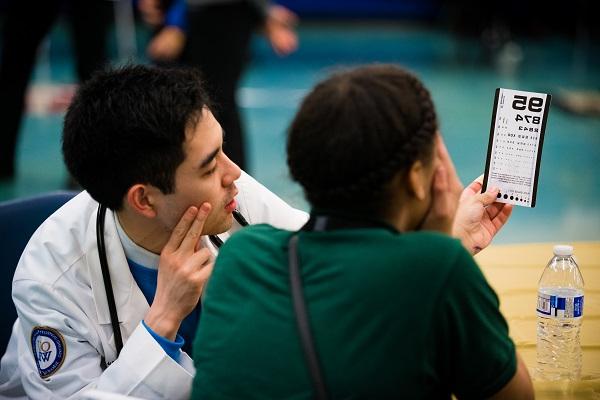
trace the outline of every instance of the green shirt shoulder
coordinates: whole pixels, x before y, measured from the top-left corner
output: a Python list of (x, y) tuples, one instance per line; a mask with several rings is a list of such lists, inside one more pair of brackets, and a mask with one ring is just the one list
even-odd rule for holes
[[(516, 370), (514, 346), (508, 335), (507, 326), (499, 310), (498, 299), (472, 258), (457, 240), (432, 232), (398, 234), (385, 229), (362, 228), (299, 233), (298, 254), (306, 300), (316, 345), (328, 385), (334, 397), (344, 398), (354, 394), (371, 397), (441, 398), (453, 393), (461, 396), (483, 398), (495, 393), (508, 382)], [(287, 248), (291, 233), (262, 224), (246, 228), (232, 236), (222, 248), (206, 290), (202, 314), (194, 348), (197, 371), (193, 398), (311, 398), (311, 385), (297, 332), (289, 290)]]

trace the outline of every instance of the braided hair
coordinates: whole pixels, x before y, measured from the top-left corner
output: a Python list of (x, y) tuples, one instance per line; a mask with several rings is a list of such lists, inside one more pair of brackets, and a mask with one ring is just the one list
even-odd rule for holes
[(299, 110), (289, 129), (287, 145), (287, 161), (293, 179), (303, 186), (307, 198), (314, 207), (330, 209), (334, 203), (336, 208), (357, 210), (364, 205), (385, 206), (386, 186), (399, 172), (406, 172), (416, 160), (427, 160), (431, 157), (434, 136), (437, 129), (435, 109), (429, 93), (419, 79), (407, 71), (392, 65), (370, 65), (335, 74), (317, 85), (303, 101)]

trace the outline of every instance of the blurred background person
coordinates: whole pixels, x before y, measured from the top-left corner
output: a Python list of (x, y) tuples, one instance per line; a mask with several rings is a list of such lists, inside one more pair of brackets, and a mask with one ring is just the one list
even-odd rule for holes
[[(280, 59), (263, 36), (255, 34), (250, 47), (253, 59), (240, 81), (237, 99), (248, 133), (245, 144), (247, 161), (254, 176), (292, 205), (308, 210), (299, 187), (290, 180), (285, 165), (285, 131), (301, 99), (312, 86), (338, 65), (350, 66), (370, 62), (399, 63), (417, 72), (428, 82), (434, 94), (446, 135), (446, 143), (453, 154), (458, 173), (466, 180), (475, 171), (484, 171), (494, 90), (499, 87), (551, 93), (553, 98), (545, 139), (538, 193), (540, 201), (534, 210), (518, 208), (512, 223), (501, 232), (498, 239), (501, 244), (540, 241), (596, 240), (600, 238), (600, 187), (595, 169), (600, 159), (600, 119), (593, 116), (594, 90), (600, 88), (600, 54), (599, 25), (595, 23), (591, 0), (562, 3), (551, 2), (540, 7), (512, 2), (483, 11), (484, 4), (468, 0), (277, 0), (297, 14), (302, 22), (297, 31), (301, 47), (288, 57)], [(23, 119), (17, 161), (20, 171), (12, 181), (0, 181), (0, 200), (14, 199), (64, 187), (66, 171), (58, 154), (62, 117), (56, 112), (40, 113), (30, 108)], [(48, 81), (77, 83), (66, 20), (59, 20), (50, 34), (50, 51), (43, 52), (32, 75), (33, 88), (37, 89)], [(134, 31), (137, 35), (137, 60), (149, 61), (144, 48), (151, 33), (140, 20)], [(493, 52), (488, 51), (483, 43), (505, 43)], [(508, 26), (509, 42), (483, 39), (504, 37)], [(564, 168), (565, 155), (574, 155), (574, 161)], [(172, 5), (166, 4), (157, 15), (164, 17)], [(0, 8), (6, 13), (7, 0), (0, 0)], [(574, 93), (587, 94), (584, 99), (571, 98)], [(563, 111), (558, 105), (570, 110), (577, 108), (577, 113)], [(548, 221), (555, 221), (554, 229), (548, 229)], [(127, 36), (120, 32), (116, 39), (124, 40)], [(121, 0), (118, 5), (132, 5)]]
[(245, 135), (236, 96), (240, 81), (250, 59), (250, 44), (253, 33), (260, 28), (276, 53), (282, 57), (295, 51), (298, 45), (298, 39), (294, 29), (297, 22), (297, 16), (285, 7), (275, 4), (270, 4), (268, 0), (186, 0), (174, 0), (170, 2), (162, 2), (158, 0), (140, 0), (140, 10), (146, 22), (159, 27), (148, 45), (147, 53), (150, 58), (159, 64), (179, 63), (200, 69), (216, 107), (217, 117), (226, 134), (225, 149), (232, 160), (244, 170), (248, 169), (245, 146)]
[(105, 0), (34, 0), (30, 1), (14, 0), (3, 1), (3, 21), (0, 36), (1, 49), (0, 58), (0, 120), (2, 124), (0, 131), (0, 180), (12, 180), (16, 172), (16, 152), (20, 128), (25, 105), (25, 94), (33, 70), (40, 45), (60, 16), (65, 15), (69, 25), (76, 62), (76, 73), (79, 81), (87, 80), (95, 70), (99, 69), (108, 61), (107, 48), (107, 31), (109, 26), (112, 3)]

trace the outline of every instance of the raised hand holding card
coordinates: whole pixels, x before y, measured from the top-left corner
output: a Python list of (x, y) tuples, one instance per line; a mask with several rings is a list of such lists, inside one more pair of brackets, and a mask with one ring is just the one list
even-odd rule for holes
[(550, 94), (539, 93), (498, 88), (495, 95), (487, 157), (482, 191), (494, 186), (500, 188), (497, 201), (505, 203), (528, 207), (535, 207), (538, 180), (544, 135), (551, 98)]

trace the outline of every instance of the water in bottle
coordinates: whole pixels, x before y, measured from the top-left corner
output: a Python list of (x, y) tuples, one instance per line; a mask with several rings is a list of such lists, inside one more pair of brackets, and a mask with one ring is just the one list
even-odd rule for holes
[(537, 316), (537, 363), (535, 377), (539, 380), (576, 380), (580, 378), (582, 358), (580, 342), (580, 330), (583, 312), (584, 284), (581, 273), (573, 257), (573, 246), (557, 245), (554, 249), (554, 256), (547, 265), (539, 281), (538, 288)]

